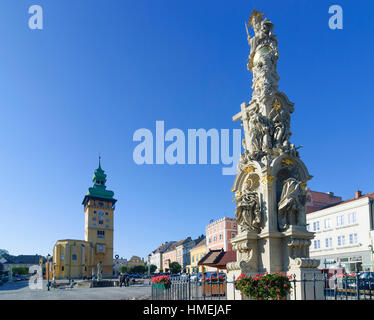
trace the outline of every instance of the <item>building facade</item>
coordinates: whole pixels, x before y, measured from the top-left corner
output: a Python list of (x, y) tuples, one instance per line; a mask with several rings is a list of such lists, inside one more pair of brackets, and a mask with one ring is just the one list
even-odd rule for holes
[(182, 269), (182, 273), (187, 271), (187, 267), (190, 263), (190, 251), (196, 244), (197, 243), (201, 241), (201, 239), (206, 238), (202, 235), (195, 240), (193, 240), (190, 238), (188, 238), (178, 246), (176, 248), (177, 258), (177, 262), (181, 265)]
[(306, 212), (307, 214), (321, 209), (327, 206), (334, 204), (336, 204), (342, 201), (342, 198), (338, 196), (335, 196), (333, 192), (329, 192), (325, 193), (321, 192), (313, 191), (308, 188), (306, 190), (307, 201), (306, 204)]
[(106, 175), (101, 167), (100, 158), (99, 160), (99, 167), (94, 171), (93, 181), (94, 185), (88, 191), (83, 200), (85, 219), (85, 240), (66, 239), (57, 241), (53, 250), (53, 267), (55, 279), (80, 278), (96, 275), (101, 264), (102, 274), (103, 277), (111, 277), (113, 274), (113, 237), (114, 227), (113, 220), (116, 200), (113, 198), (114, 192), (106, 189)]
[(134, 267), (139, 266), (145, 266), (145, 263), (143, 259), (137, 256), (132, 256), (129, 260), (127, 264), (127, 266), (128, 270), (129, 270)]
[(232, 251), (232, 245), (230, 240), (236, 236), (238, 232), (237, 227), (236, 218), (224, 217), (218, 220), (213, 221), (208, 225), (206, 227), (206, 240), (207, 250), (213, 250), (224, 249), (224, 251)]
[(202, 237), (190, 251), (190, 262), (186, 269), (188, 273), (192, 274), (196, 273), (201, 272), (203, 271), (203, 267), (198, 265), (199, 260), (204, 257), (207, 252), (206, 239), (206, 237)]
[(372, 262), (373, 258), (373, 211), (374, 193), (363, 195), (358, 190), (353, 199), (347, 200), (323, 209), (307, 214), (307, 226), (308, 230), (315, 233), (315, 238), (311, 241), (310, 252), (310, 257), (321, 260), (319, 268), (344, 267), (347, 272), (352, 272), (357, 270), (368, 270), (370, 267), (364, 267)]
[(181, 259), (179, 259), (179, 263), (178, 260), (177, 248), (179, 247), (179, 253), (182, 254), (181, 256), (183, 260), (183, 252), (181, 252), (180, 246), (184, 244), (192, 241), (191, 237), (189, 237), (176, 242), (169, 246), (169, 248), (162, 254), (162, 258), (163, 272), (169, 272), (170, 270), (170, 264), (173, 262), (177, 262), (181, 265)]
[(163, 271), (163, 261), (162, 257), (163, 253), (176, 241), (171, 241), (164, 243), (158, 247), (158, 248), (148, 255), (148, 260), (147, 260), (149, 265), (155, 265), (157, 268), (155, 272), (159, 273), (162, 269)]
[(45, 264), (46, 259), (45, 257), (35, 254), (37, 255), (23, 255), (13, 256), (9, 255), (5, 258), (0, 259), (0, 263), (4, 264), (3, 265), (3, 271), (7, 271), (11, 268), (16, 267), (29, 267), (37, 265), (41, 265), (41, 262)]
[(120, 257), (115, 257), (117, 258), (113, 259), (113, 271), (115, 276), (118, 276), (120, 274), (122, 266), (123, 267), (127, 267), (128, 263), (128, 260), (123, 258), (124, 257), (118, 258)]

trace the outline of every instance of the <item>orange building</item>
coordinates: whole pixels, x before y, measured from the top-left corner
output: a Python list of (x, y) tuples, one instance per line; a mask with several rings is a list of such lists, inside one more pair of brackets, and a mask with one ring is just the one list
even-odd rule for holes
[(232, 244), (230, 243), (230, 239), (235, 237), (238, 233), (236, 219), (234, 218), (224, 217), (218, 220), (213, 221), (208, 225), (206, 227), (206, 236), (207, 250), (215, 250), (222, 249), (225, 251), (232, 251)]

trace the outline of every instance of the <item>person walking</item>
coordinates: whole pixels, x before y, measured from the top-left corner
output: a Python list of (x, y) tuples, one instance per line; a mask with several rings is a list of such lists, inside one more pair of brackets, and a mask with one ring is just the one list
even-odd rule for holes
[(119, 277), (119, 281), (120, 287), (122, 287), (123, 281), (124, 279), (122, 278), (124, 278), (122, 273), (120, 273)]

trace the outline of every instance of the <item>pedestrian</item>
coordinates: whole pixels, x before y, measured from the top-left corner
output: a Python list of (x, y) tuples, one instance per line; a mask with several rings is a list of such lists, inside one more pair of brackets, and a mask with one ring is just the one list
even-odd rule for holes
[(123, 275), (121, 272), (119, 276), (119, 281), (120, 287), (122, 287), (123, 281)]

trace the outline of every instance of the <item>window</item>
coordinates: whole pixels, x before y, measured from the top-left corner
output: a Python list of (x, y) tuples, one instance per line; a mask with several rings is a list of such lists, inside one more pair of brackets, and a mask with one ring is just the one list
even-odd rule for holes
[(231, 236), (231, 238), (234, 238), (236, 235), (236, 233), (232, 233)]
[(104, 203), (102, 202), (100, 202), (98, 203), (99, 207), (103, 207), (104, 205)]
[(95, 210), (94, 213), (95, 214), (98, 212)]
[(109, 223), (110, 221), (110, 219), (106, 219), (106, 222)]
[(310, 224), (307, 224), (307, 231), (311, 231), (311, 228)]
[(349, 237), (349, 243), (352, 244), (357, 244), (358, 242), (358, 237), (357, 233), (352, 233), (354, 234), (350, 234)]
[(77, 260), (77, 255), (75, 254), (72, 255), (72, 260)]
[(314, 249), (319, 249), (320, 247), (320, 240), (314, 240)]
[(328, 238), (326, 238), (325, 241), (325, 247), (328, 248), (332, 248), (332, 237)]
[(105, 236), (105, 231), (101, 230), (97, 230), (97, 238), (104, 238)]
[(348, 224), (353, 224), (357, 222), (356, 216), (356, 212), (351, 212), (353, 213), (349, 213), (348, 216)]
[(219, 240), (222, 240), (223, 236), (222, 238), (222, 234), (219, 235)]
[(108, 215), (108, 212), (105, 212), (105, 215)]
[(192, 256), (192, 262), (195, 262), (195, 256)]
[(98, 224), (94, 223), (93, 222), (92, 227), (96, 228), (98, 226), (96, 225)]
[(339, 215), (341, 216), (337, 216), (337, 221), (336, 225), (339, 226), (345, 225), (344, 224), (344, 215)]
[(93, 217), (92, 220), (95, 221), (96, 221), (96, 217)]
[(64, 266), (63, 267), (62, 265), (61, 270), (64, 271)]
[(64, 260), (64, 254), (61, 254), (61, 260)]
[(214, 242), (216, 242), (217, 241), (217, 237), (215, 235), (214, 237)]
[(331, 218), (326, 218), (324, 221), (324, 228), (327, 229), (331, 228), (332, 224), (331, 222)]
[(319, 231), (320, 229), (319, 221), (315, 221), (314, 223), (313, 221), (313, 231)]
[(345, 237), (343, 234), (342, 236), (338, 236), (338, 246), (344, 246), (345, 244)]
[(104, 250), (104, 246), (102, 245), (98, 245), (98, 247), (97, 247), (99, 252), (103, 252)]

